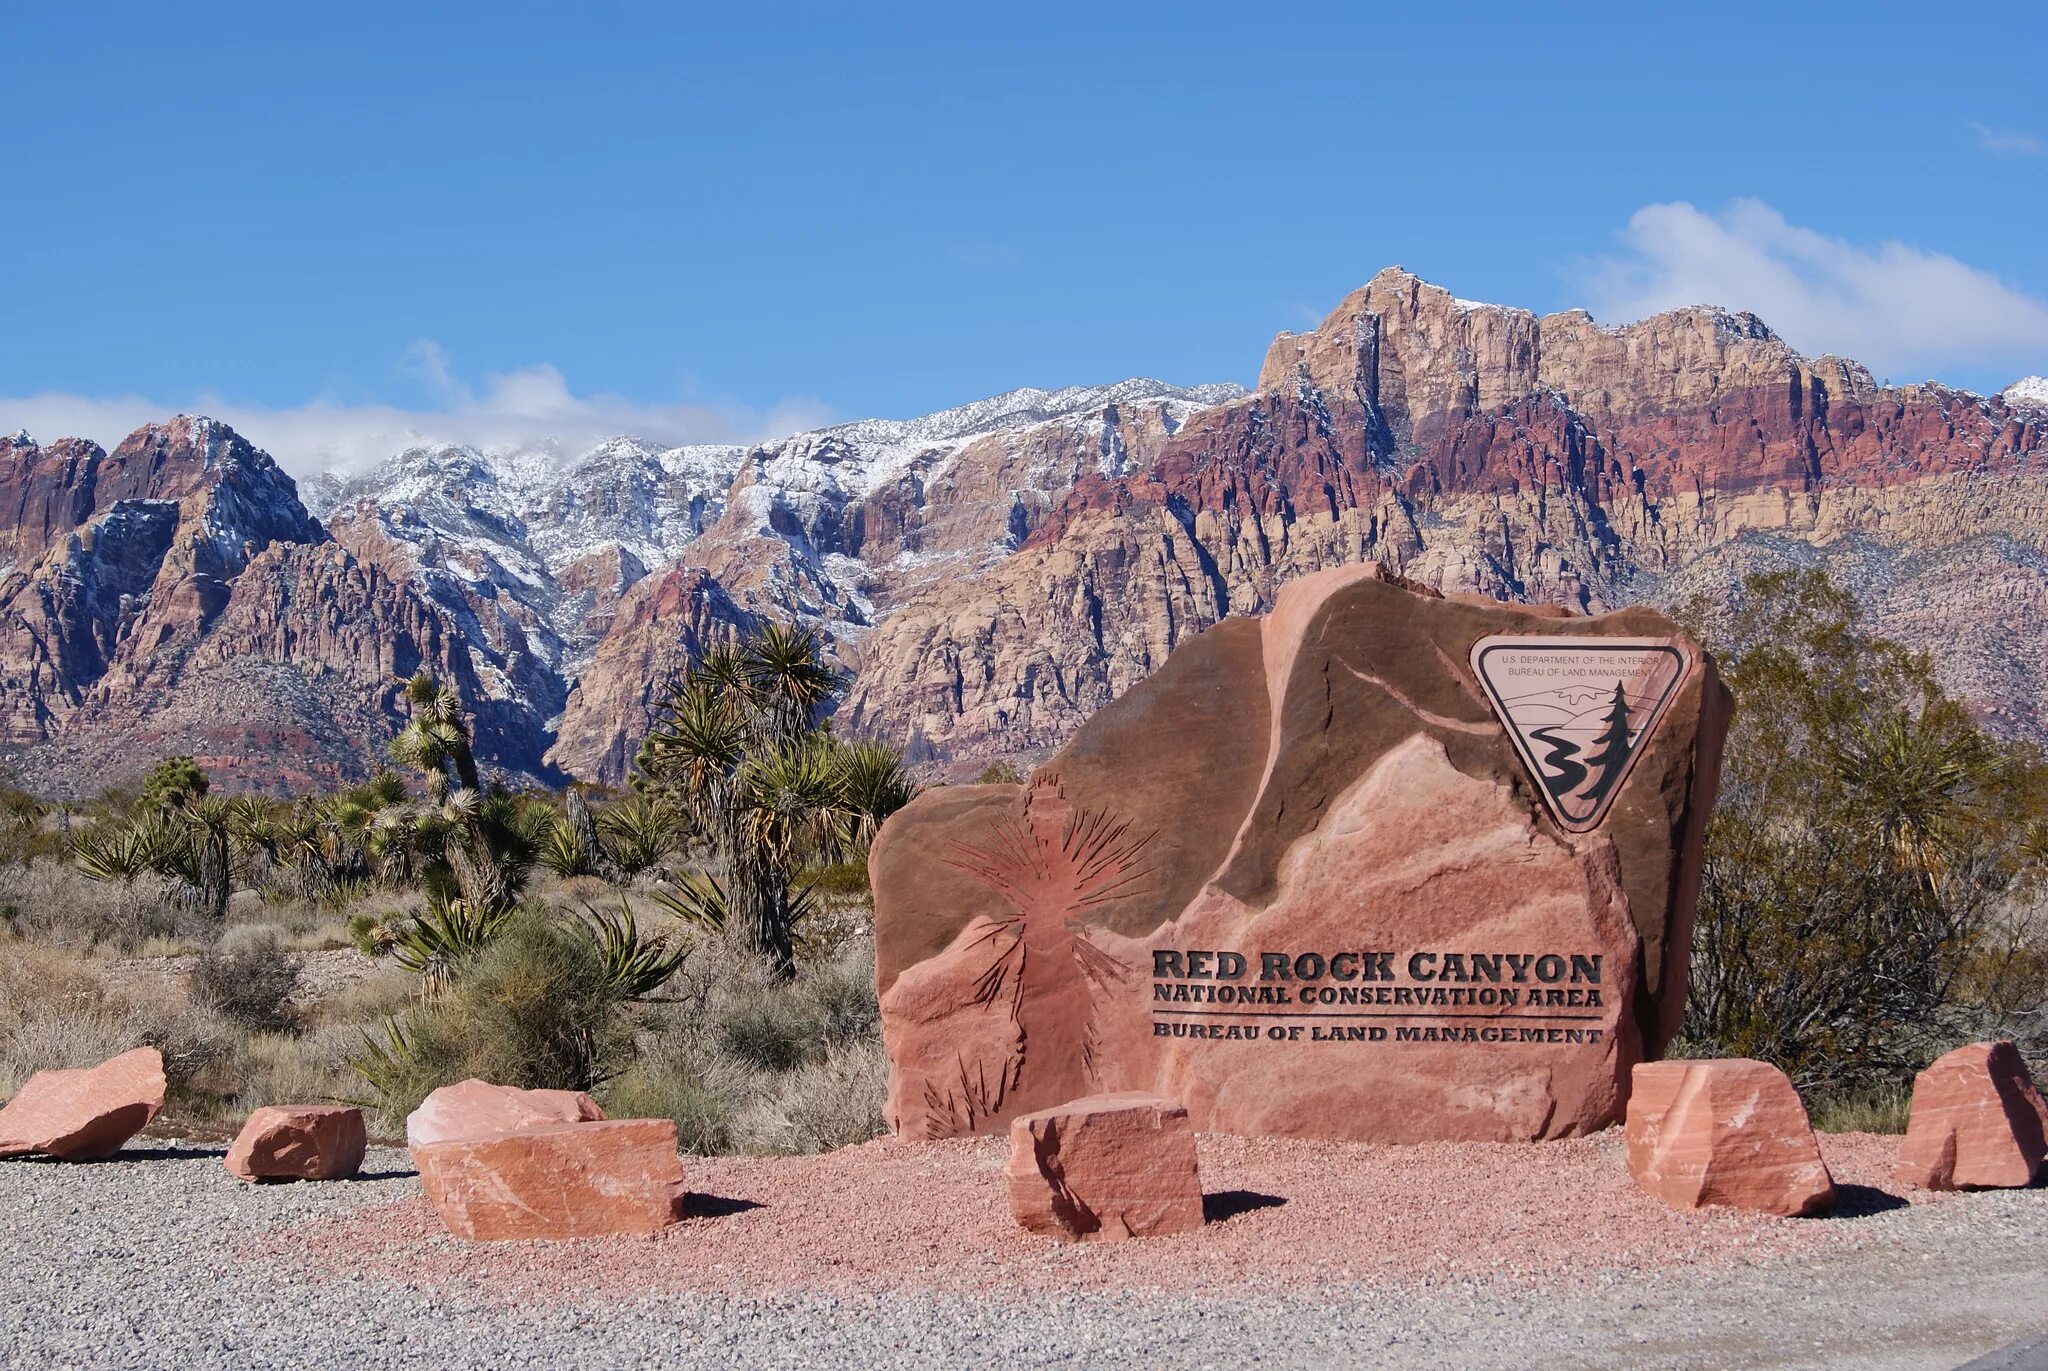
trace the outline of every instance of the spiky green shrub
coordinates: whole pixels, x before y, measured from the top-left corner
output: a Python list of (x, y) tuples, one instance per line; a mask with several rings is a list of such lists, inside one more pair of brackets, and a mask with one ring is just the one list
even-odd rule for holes
[(433, 1089), (472, 1076), (516, 1087), (590, 1090), (630, 1065), (633, 1054), (632, 1032), (624, 1014), (627, 1001), (596, 944), (581, 925), (529, 910), (518, 913), (444, 992), (369, 1036), (352, 1063), (393, 1129)]
[(834, 860), (865, 843), (884, 819), (910, 797), (911, 789), (895, 752), (875, 744), (845, 742), (831, 734), (824, 714), (841, 678), (823, 663), (821, 642), (810, 629), (770, 623), (744, 638), (709, 651), (669, 688), (659, 717), (637, 755), (635, 786), (673, 805), (718, 853), (728, 927), (786, 979), (795, 974), (794, 904), (800, 871), (817, 860)]

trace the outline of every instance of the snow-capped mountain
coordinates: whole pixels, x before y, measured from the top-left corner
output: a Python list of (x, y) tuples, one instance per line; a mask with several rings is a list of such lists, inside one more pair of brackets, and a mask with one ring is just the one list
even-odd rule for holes
[(325, 472), (300, 484), (305, 505), (322, 520), (366, 500), (383, 511), (404, 511), (408, 526), (435, 531), (454, 555), (467, 548), (496, 558), (516, 577), (561, 569), (615, 544), (652, 568), (667, 565), (721, 519), (735, 480), (751, 462), (749, 508), (771, 532), (777, 512), (788, 512), (810, 525), (824, 506), (841, 507), (914, 473), (930, 476), (976, 439), (1057, 423), (1100, 439), (1102, 475), (1120, 475), (1124, 459), (1114, 421), (1104, 416), (1118, 405), (1156, 404), (1170, 434), (1194, 412), (1244, 395), (1234, 384), (1179, 387), (1137, 377), (1111, 385), (1048, 390), (1024, 388), (911, 420), (855, 420), (758, 445), (690, 445), (668, 448), (624, 435), (567, 459), (546, 448), (486, 449), (447, 444), (411, 448), (352, 478)]
[[(756, 445), (662, 446), (625, 435), (568, 457), (548, 447), (491, 450), (447, 443), (409, 448), (361, 475), (322, 474), (301, 483), (304, 504), (356, 555), (411, 583), (471, 644), (487, 688), (517, 696), (543, 718), (557, 717), (624, 597), (645, 578), (673, 567), (710, 565), (743, 607), (814, 618), (840, 637), (868, 626), (894, 586), (954, 557), (980, 562), (1005, 554), (1082, 471), (1122, 476), (1133, 449), (1170, 435), (1199, 410), (1243, 395), (1235, 385), (1182, 388), (1134, 378), (1110, 386), (1018, 390), (917, 419), (855, 421)], [(954, 468), (969, 449), (984, 453), (970, 480), (974, 517), (902, 536), (924, 513), (960, 504)], [(985, 492), (981, 477), (1001, 470), (1004, 488)]]
[(2048, 376), (2030, 375), (2008, 386), (2001, 394), (2001, 398), (2009, 405), (2027, 405), (2048, 408)]

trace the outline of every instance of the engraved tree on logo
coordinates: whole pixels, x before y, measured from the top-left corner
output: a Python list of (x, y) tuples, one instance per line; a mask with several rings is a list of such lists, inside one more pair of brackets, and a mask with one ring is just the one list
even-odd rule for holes
[(1596, 806), (1609, 794), (1626, 769), (1631, 753), (1631, 716), (1623, 685), (1617, 682), (1605, 722), (1605, 729), (1597, 740), (1600, 751), (1586, 759), (1588, 768), (1598, 768), (1594, 782), (1585, 792), (1584, 800)]
[[(1133, 834), (1130, 824), (1105, 812), (1078, 809), (1065, 799), (1057, 777), (1037, 777), (1027, 795), (1022, 820), (1005, 818), (992, 825), (985, 847), (956, 841), (947, 862), (998, 893), (1006, 907), (990, 916), (993, 925), (970, 947), (996, 943), (995, 957), (975, 985), (976, 1004), (1003, 1007), (1022, 1038), (1015, 1056), (998, 1070), (962, 1062), (962, 1104), (970, 1115), (990, 1116), (1011, 1097), (1051, 1104), (1087, 1092), (1097, 1084), (1094, 992), (1124, 983), (1131, 968), (1089, 940), (1081, 921), (1092, 912), (1142, 890), (1151, 870), (1139, 860), (1154, 833)], [(946, 1101), (928, 1100), (944, 1112)]]

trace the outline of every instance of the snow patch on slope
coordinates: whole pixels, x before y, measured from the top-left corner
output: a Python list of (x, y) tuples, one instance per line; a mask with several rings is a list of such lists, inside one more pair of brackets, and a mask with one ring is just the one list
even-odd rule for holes
[(2032, 375), (2017, 381), (2001, 392), (2001, 397), (2009, 406), (2020, 405), (2048, 408), (2048, 376)]

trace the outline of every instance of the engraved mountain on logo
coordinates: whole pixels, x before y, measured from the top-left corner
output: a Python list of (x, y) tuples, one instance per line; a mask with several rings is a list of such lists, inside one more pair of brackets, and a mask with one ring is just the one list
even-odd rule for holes
[(1691, 661), (1684, 644), (1662, 639), (1562, 638), (1497, 635), (1480, 640), (1471, 652), (1473, 669), (1556, 821), (1570, 832), (1586, 832), (1601, 824), (1647, 739), (1654, 733)]

